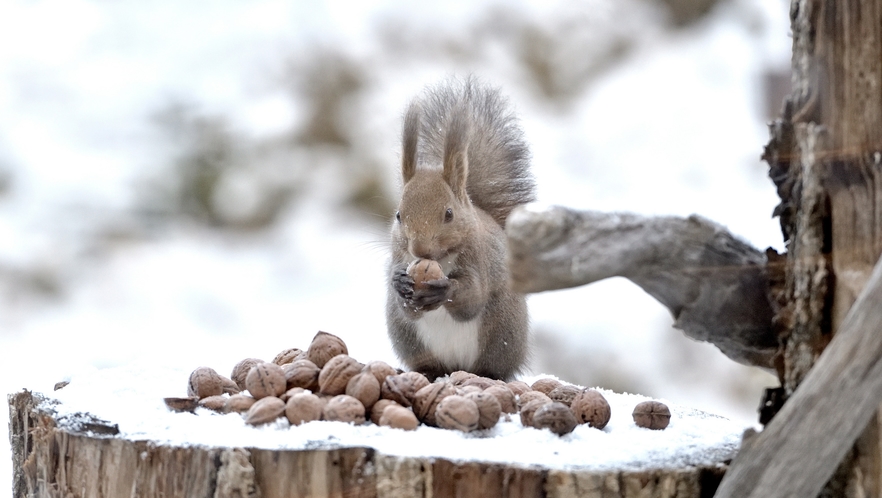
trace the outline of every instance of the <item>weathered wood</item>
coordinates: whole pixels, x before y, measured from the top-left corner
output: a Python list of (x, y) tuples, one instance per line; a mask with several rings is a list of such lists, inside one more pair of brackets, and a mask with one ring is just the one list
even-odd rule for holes
[(791, 394), (803, 380), (826, 345), (830, 337), (828, 289), (830, 285), (831, 276), (828, 262), (829, 246), (825, 245), (827, 228), (824, 221), (828, 215), (825, 203), (825, 193), (821, 183), (822, 164), (819, 152), (826, 137), (823, 129), (811, 124), (797, 124), (794, 128), (794, 142), (800, 161), (794, 170), (797, 180), (794, 184), (798, 190), (798, 210), (794, 217), (796, 226), (788, 257), (789, 264), (785, 279), (785, 294), (788, 305), (779, 314), (779, 320), (786, 321), (786, 336), (784, 352), (785, 373), (783, 383), (787, 395)]
[(255, 470), (255, 478), (263, 498), (306, 497), (350, 497), (369, 498), (376, 497), (376, 483), (372, 465), (374, 451), (369, 448), (354, 447), (329, 450), (301, 451), (285, 451), (261, 449), (249, 449), (251, 456), (251, 462)]
[(505, 496), (515, 498), (524, 498), (542, 496), (545, 474), (542, 469), (521, 468), (509, 467), (497, 464), (485, 464), (474, 462), (457, 463), (442, 459), (437, 459), (433, 464), (433, 483), (432, 496), (459, 496), (468, 497)]
[(630, 214), (616, 214), (529, 205), (516, 209), (507, 221), (506, 229), (513, 286), (521, 292), (535, 292), (582, 285), (615, 276), (628, 278), (668, 308), (675, 319), (675, 326), (692, 338), (714, 344), (725, 354), (738, 362), (775, 369), (780, 345), (772, 328), (773, 311), (768, 296), (769, 288), (765, 254), (732, 236), (726, 229), (701, 217), (647, 217)]
[(351, 497), (436, 498), (472, 496), (499, 497), (686, 498), (712, 495), (719, 481), (704, 478), (725, 469), (723, 462), (707, 468), (690, 466), (640, 471), (616, 470), (589, 472), (578, 470), (550, 470), (546, 468), (384, 455), (370, 448), (350, 447), (296, 451), (249, 448), (215, 448), (200, 446), (169, 446), (69, 428), (90, 426), (106, 433), (114, 428), (98, 420), (88, 420), (88, 424), (62, 426), (40, 397), (25, 391), (9, 396), (14, 477), (13, 497), (164, 497), (249, 498), (294, 497)]
[(860, 296), (845, 319), (841, 328), (792, 396), (763, 432), (751, 439), (743, 446), (721, 484), (717, 497), (817, 496), (855, 441), (867, 426), (882, 399), (882, 335), (878, 332), (882, 317), (882, 259), (880, 259)]
[[(772, 137), (764, 155), (782, 202), (776, 209), (789, 248), (784, 272), (786, 281), (774, 302), (777, 306), (774, 324), (784, 346), (784, 391), (788, 394), (798, 389), (827, 343), (834, 338), (882, 252), (882, 49), (882, 0), (791, 0), (791, 30), (793, 34), (792, 92), (786, 101), (781, 117), (771, 127)], [(882, 496), (882, 419), (877, 415), (846, 457), (823, 494), (831, 496)]]

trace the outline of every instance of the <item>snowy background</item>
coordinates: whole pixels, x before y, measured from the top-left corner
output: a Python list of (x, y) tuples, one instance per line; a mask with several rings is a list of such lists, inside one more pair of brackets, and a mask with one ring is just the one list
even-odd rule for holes
[[(138, 6), (93, 0), (45, 1), (3, 0), (0, 9), (0, 392), (50, 391), (56, 382), (104, 368), (145, 363), (186, 370), (207, 364), (226, 374), (243, 357), (271, 358), (281, 349), (306, 346), (319, 328), (342, 336), (357, 359), (396, 362), (384, 333), (384, 268), (387, 223), (396, 203), (399, 129), (403, 107), (421, 88), (451, 74), (473, 73), (502, 89), (516, 107), (532, 150), (540, 200), (579, 208), (647, 214), (702, 215), (720, 223), (759, 248), (783, 248), (777, 221), (770, 216), (777, 198), (759, 156), (767, 139), (766, 122), (779, 110), (782, 93), (769, 83), (788, 76), (790, 45), (786, 0), (636, 0), (431, 2), (156, 1)], [(534, 337), (533, 373), (549, 373), (571, 382), (657, 397), (723, 415), (745, 425), (753, 424), (762, 389), (776, 384), (771, 375), (730, 362), (712, 346), (693, 342), (672, 328), (669, 313), (630, 282), (614, 279), (581, 288), (531, 296)], [(0, 490), (10, 482), (11, 464), (0, 466)], [(6, 434), (0, 440), (0, 454), (10, 455)]]

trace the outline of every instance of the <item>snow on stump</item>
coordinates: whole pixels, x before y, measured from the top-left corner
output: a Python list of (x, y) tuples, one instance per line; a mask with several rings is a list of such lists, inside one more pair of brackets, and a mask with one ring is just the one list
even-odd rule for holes
[(635, 406), (649, 398), (600, 390), (611, 405), (612, 416), (603, 431), (583, 424), (564, 436), (522, 425), (518, 415), (505, 416), (491, 429), (468, 433), (425, 426), (409, 431), (367, 424), (318, 421), (292, 427), (284, 417), (263, 426), (251, 427), (237, 413), (221, 414), (199, 407), (192, 413), (178, 413), (168, 410), (162, 398), (179, 392), (189, 372), (175, 368), (139, 367), (105, 369), (74, 377), (66, 387), (47, 395), (25, 390), (9, 395), (11, 444), (13, 455), (13, 495), (17, 497), (116, 497), (121, 496), (202, 497), (445, 497), (449, 496), (588, 497), (696, 497), (713, 495), (729, 462), (738, 451), (743, 427), (724, 418), (669, 403), (671, 420), (665, 430), (638, 428), (631, 416)]

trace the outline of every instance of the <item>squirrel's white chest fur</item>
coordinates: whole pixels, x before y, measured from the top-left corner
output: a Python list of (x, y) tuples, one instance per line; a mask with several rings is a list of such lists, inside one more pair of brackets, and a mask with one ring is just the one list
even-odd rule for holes
[(479, 349), (479, 332), (481, 324), (480, 316), (472, 320), (464, 322), (455, 320), (444, 307), (424, 313), (422, 317), (416, 321), (416, 327), (419, 338), (427, 348), (448, 368), (464, 370), (471, 369), (478, 357)]
[[(478, 357), (479, 349), (479, 332), (481, 325), (481, 317), (465, 322), (455, 320), (443, 306), (437, 309), (424, 313), (420, 319), (415, 322), (419, 338), (428, 349), (444, 364), (450, 368), (465, 370), (471, 369)], [(454, 253), (439, 261), (445, 276), (455, 269), (458, 254)]]

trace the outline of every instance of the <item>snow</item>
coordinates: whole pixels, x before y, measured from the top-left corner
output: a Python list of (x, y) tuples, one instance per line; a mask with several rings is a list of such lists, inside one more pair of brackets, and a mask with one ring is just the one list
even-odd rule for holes
[[(789, 65), (788, 10), (785, 0), (733, 0), (719, 3), (707, 18), (688, 28), (671, 31), (644, 2), (629, 0), (482, 2), (423, 3), (394, 0), (351, 2), (217, 1), (209, 5), (162, 0), (147, 6), (80, 0), (63, 3), (19, 0), (4, 2), (0, 19), (0, 393), (26, 388), (47, 393), (62, 379), (74, 382), (55, 396), (118, 421), (124, 431), (137, 430), (122, 406), (109, 406), (89, 389), (134, 398), (107, 376), (156, 376), (181, 395), (187, 373), (202, 363), (226, 372), (242, 357), (272, 358), (281, 349), (306, 345), (318, 329), (338, 333), (359, 356), (397, 364), (384, 330), (386, 228), (340, 207), (339, 179), (324, 170), (345, 168), (355, 159), (302, 151), (279, 161), (321, 165), (301, 173), (311, 182), (271, 229), (245, 237), (186, 222), (146, 228), (133, 221), (132, 206), (148, 177), (168, 164), (174, 144), (158, 141), (151, 119), (168, 101), (192, 103), (206, 116), (222, 116), (248, 140), (272, 139), (297, 127), (308, 113), (283, 80), (291, 65), (331, 46), (370, 70), (363, 99), (354, 111), (356, 154), (378, 163), (394, 185), (401, 113), (407, 100), (425, 85), (451, 73), (473, 71), (502, 88), (515, 105), (531, 147), (540, 203), (651, 215), (701, 215), (722, 224), (757, 247), (783, 248), (777, 220), (770, 218), (777, 199), (759, 156), (767, 138), (760, 84), (763, 71)], [(761, 388), (777, 385), (772, 375), (732, 363), (711, 345), (690, 342), (670, 327), (672, 317), (660, 305), (626, 280), (613, 279), (581, 288), (530, 295), (529, 306), (538, 349), (556, 347), (559, 362), (531, 364), (531, 374), (554, 373), (566, 380), (588, 370), (590, 382), (609, 389), (623, 381), (633, 391), (668, 400), (675, 413), (688, 414), (688, 406), (731, 418), (688, 418), (690, 425), (719, 424), (701, 433), (719, 433), (729, 448), (742, 427), (754, 425)], [(479, 31), (487, 17), (500, 21), (500, 33), (527, 18), (544, 34), (560, 28), (588, 54), (555, 53), (562, 60), (583, 62), (622, 39), (628, 51), (563, 103), (545, 100), (504, 37)], [(190, 422), (238, 424), (235, 417), (168, 414), (158, 400), (176, 393), (158, 387), (132, 403), (167, 421), (168, 431)], [(647, 442), (690, 436), (676, 423), (660, 434), (628, 428), (628, 408), (615, 410), (610, 432), (575, 433), (574, 438), (638, 437)], [(558, 440), (505, 423), (506, 438)], [(228, 195), (241, 201), (254, 193), (248, 184), (229, 185)], [(382, 44), (376, 28), (392, 23), (396, 42)], [(10, 489), (11, 464), (0, 464), (0, 489)], [(585, 68), (573, 62), (551, 68), (567, 77)], [(252, 446), (270, 429), (243, 429)], [(637, 448), (649, 460), (651, 451), (642, 444), (609, 449), (610, 454)], [(8, 438), (0, 434), (0, 454), (10, 454)], [(409, 58), (390, 53), (402, 45), (411, 50)], [(2, 184), (8, 171), (12, 185), (4, 195)], [(477, 446), (496, 439), (464, 438)], [(457, 41), (451, 56), (447, 38)]]
[[(599, 389), (611, 405), (611, 420), (603, 431), (580, 424), (571, 434), (560, 437), (547, 430), (522, 427), (518, 415), (502, 420), (492, 429), (466, 434), (461, 432), (421, 426), (414, 432), (376, 426), (369, 423), (359, 426), (338, 422), (314, 422), (291, 427), (284, 417), (263, 426), (251, 427), (237, 414), (218, 414), (199, 407), (195, 414), (170, 412), (163, 403), (164, 397), (185, 395), (188, 370), (141, 363), (81, 373), (73, 377), (69, 385), (47, 395), (60, 403), (51, 406), (59, 418), (80, 413), (89, 413), (107, 422), (118, 425), (121, 438), (152, 441), (173, 446), (248, 447), (297, 450), (344, 447), (371, 447), (386, 455), (497, 463), (553, 469), (578, 469), (600, 471), (681, 468), (685, 466), (713, 466), (733, 457), (739, 445), (743, 426), (727, 419), (667, 402), (673, 416), (666, 430), (656, 431), (637, 427), (630, 416), (635, 405), (650, 398)], [(526, 381), (531, 383), (539, 377), (528, 377)]]

